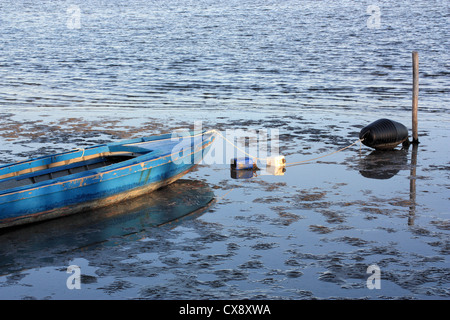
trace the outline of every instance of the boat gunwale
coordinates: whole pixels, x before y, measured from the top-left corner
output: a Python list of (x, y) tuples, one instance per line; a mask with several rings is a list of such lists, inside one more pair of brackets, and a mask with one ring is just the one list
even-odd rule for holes
[(65, 216), (69, 216), (85, 210), (93, 210), (111, 205), (115, 203), (130, 199), (141, 195), (169, 184), (177, 180), (191, 170), (194, 166), (168, 179), (132, 189), (131, 190), (114, 195), (109, 196), (105, 198), (67, 206), (55, 208), (48, 210), (29, 214), (22, 216), (5, 218), (0, 220), (0, 230), (16, 226), (64, 217)]
[[(84, 180), (90, 178), (95, 178), (95, 176), (110, 174), (118, 170), (120, 171), (128, 169), (134, 166), (140, 166), (142, 170), (134, 170), (123, 175), (104, 180), (102, 182), (128, 175), (128, 174), (151, 169), (165, 164), (170, 162), (162, 160), (162, 163), (150, 167), (146, 167), (149, 163), (169, 157), (180, 152), (170, 153), (163, 155), (157, 150), (152, 150), (147, 153), (128, 160), (106, 166), (64, 176), (35, 183), (36, 184), (16, 187), (0, 191), (0, 198), (14, 195), (26, 192), (31, 192), (38, 189), (59, 185), (63, 185), (66, 183), (75, 183), (80, 180)], [(140, 138), (119, 142), (109, 144), (90, 147), (90, 149), (120, 145), (150, 142), (162, 140), (164, 136), (171, 136), (171, 133), (155, 137), (161, 137), (161, 139)], [(189, 154), (181, 156), (181, 158), (189, 157), (193, 154), (203, 150), (213, 143), (215, 137), (214, 133), (206, 132), (202, 133), (201, 149), (195, 150)], [(27, 161), (28, 162), (41, 159), (42, 158), (38, 158)], [(143, 159), (150, 157), (159, 156), (160, 157), (155, 158)], [(43, 158), (50, 158), (54, 156), (51, 155)], [(207, 134), (211, 135), (206, 138), (203, 137)], [(190, 135), (189, 138), (192, 138), (196, 135)], [(62, 154), (67, 154), (74, 151), (70, 151)], [(6, 202), (16, 201), (18, 200), (12, 200)], [(176, 158), (172, 160), (178, 160), (179, 158)], [(74, 189), (72, 188), (68, 188), (67, 190)]]
[[(96, 149), (102, 149), (107, 150), (111, 147), (123, 145), (130, 145), (147, 142), (156, 141), (167, 139), (171, 134), (162, 134), (164, 135), (137, 138), (125, 140), (106, 144), (101, 144), (84, 148), (80, 148), (63, 152), (20, 161), (13, 163), (2, 165), (0, 165), (0, 173), (4, 170), (15, 167), (49, 159), (51, 162), (47, 164), (49, 164), (75, 159), (80, 157), (74, 155), (80, 153), (83, 155), (91, 152), (93, 153), (89, 156), (95, 155), (96, 156), (102, 152), (95, 152)], [(60, 157), (67, 156), (73, 155), (73, 157), (67, 159), (55, 161)], [(0, 174), (0, 177), (5, 176), (9, 174), (14, 174), (15, 171), (11, 172)], [(89, 157), (86, 154), (85, 157)], [(0, 178), (2, 180), (4, 178)]]

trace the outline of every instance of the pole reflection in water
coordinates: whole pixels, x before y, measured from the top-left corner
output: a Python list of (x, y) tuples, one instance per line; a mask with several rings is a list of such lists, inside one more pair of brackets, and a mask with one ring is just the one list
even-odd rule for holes
[(410, 183), (409, 198), (409, 210), (408, 225), (414, 225), (414, 219), (416, 211), (416, 172), (417, 162), (418, 144), (412, 144), (411, 161), (409, 167), (407, 163), (408, 162), (407, 157), (408, 149), (381, 151), (376, 150), (372, 152), (367, 156), (359, 161), (359, 171), (363, 177), (374, 179), (389, 179), (396, 175), (401, 170), (411, 169), (409, 177)]
[(409, 214), (408, 225), (414, 225), (414, 220), (416, 208), (416, 170), (417, 162), (418, 144), (413, 142), (412, 147), (411, 159), (410, 180), (410, 209)]
[(168, 186), (143, 196), (120, 203), (116, 205), (93, 211), (78, 214), (23, 227), (1, 231), (0, 237), (0, 274), (23, 269), (43, 266), (73, 254), (73, 252), (98, 246), (113, 245), (118, 238), (126, 236), (138, 235), (141, 237), (146, 234), (151, 236), (152, 231), (157, 227), (165, 226), (172, 228), (187, 220), (196, 218), (207, 211), (214, 202), (214, 194), (207, 184), (201, 181), (181, 179)]

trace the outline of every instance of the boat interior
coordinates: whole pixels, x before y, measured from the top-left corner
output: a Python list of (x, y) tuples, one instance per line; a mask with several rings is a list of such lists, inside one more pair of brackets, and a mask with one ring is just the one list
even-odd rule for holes
[[(14, 188), (30, 185), (66, 176), (104, 167), (126, 161), (142, 155), (150, 153), (157, 150), (163, 153), (169, 153), (178, 141), (170, 141), (169, 139), (148, 141), (144, 138), (126, 144), (120, 143), (80, 149), (63, 153), (15, 163), (10, 165), (0, 166), (0, 192)], [(188, 138), (186, 146), (190, 146), (190, 141)]]
[(37, 168), (28, 172), (5, 178), (0, 180), (0, 191), (33, 184), (49, 180), (95, 169), (126, 161), (135, 157), (135, 155), (125, 155), (101, 156), (89, 159), (79, 159), (82, 161), (78, 161), (68, 164), (63, 164), (56, 166), (44, 166), (47, 168)]

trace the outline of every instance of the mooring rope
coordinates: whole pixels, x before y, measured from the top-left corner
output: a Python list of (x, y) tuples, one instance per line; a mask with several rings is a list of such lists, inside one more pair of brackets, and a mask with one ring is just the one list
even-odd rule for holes
[(260, 158), (250, 154), (240, 148), (227, 138), (223, 135), (217, 130), (210, 130), (214, 132), (215, 132), (222, 138), (227, 142), (231, 144), (232, 146), (246, 155), (256, 160), (262, 160), (264, 161), (268, 158)]
[(330, 153), (314, 158), (301, 161), (289, 163), (286, 163), (286, 166), (293, 166), (309, 162), (317, 160), (340, 152), (345, 150), (358, 143), (359, 142), (361, 142), (365, 139), (359, 139), (345, 147)]
[(85, 153), (85, 148), (77, 148), (76, 151), (82, 151), (82, 155), (78, 158), (83, 158)]
[[(349, 145), (340, 149), (324, 155), (310, 159), (299, 161), (297, 162), (285, 163), (286, 166), (293, 166), (305, 163), (314, 161), (340, 152), (345, 150), (358, 143), (359, 142), (363, 142), (364, 138), (357, 140)], [(217, 130), (212, 130), (209, 132), (214, 132), (216, 133), (223, 139), (227, 142), (231, 144), (232, 146), (246, 155), (254, 159), (254, 160), (258, 160), (267, 161), (268, 158), (260, 158), (250, 154), (240, 148), (233, 142), (228, 139)]]
[[(223, 139), (230, 144), (236, 149), (240, 151), (244, 154), (256, 160), (266, 161), (270, 158), (260, 158), (248, 153), (244, 150), (239, 147), (227, 138), (219, 131), (217, 129), (213, 129), (206, 132), (199, 133), (192, 136), (193, 137), (206, 134), (215, 133)], [(338, 153), (345, 150), (358, 143), (364, 141), (364, 137), (361, 139), (359, 139), (347, 146), (340, 149), (324, 155), (317, 157), (309, 159), (296, 162), (290, 162), (292, 163), (286, 162), (285, 165), (288, 166), (293, 166), (310, 162)], [(85, 153), (85, 148), (77, 148), (76, 151), (82, 151), (82, 154), (80, 158), (83, 158)]]

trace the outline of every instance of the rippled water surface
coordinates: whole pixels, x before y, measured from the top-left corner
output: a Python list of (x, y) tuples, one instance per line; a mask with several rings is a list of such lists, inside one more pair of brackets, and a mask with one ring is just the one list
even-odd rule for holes
[(420, 51), (421, 73), (421, 97), (427, 102), (422, 105), (423, 110), (442, 111), (448, 106), (449, 67), (449, 9), (447, 1), (378, 1), (380, 28), (369, 28), (371, 15), (366, 12), (370, 2), (339, 1), (136, 1), (80, 1), (76, 10), (68, 11), (72, 4), (64, 1), (5, 1), (1, 3), (0, 87), (2, 104), (15, 107), (34, 106), (77, 106), (90, 107), (105, 106), (201, 108), (263, 108), (268, 109), (301, 107), (378, 108), (406, 108), (410, 107), (411, 51)]
[[(0, 6), (0, 138), (1, 164), (59, 151), (190, 127), (199, 119), (207, 129), (279, 130), (281, 152), (290, 163), (329, 153), (355, 142), (362, 127), (379, 118), (390, 118), (411, 127), (411, 51), (419, 51), (420, 66), (419, 121), (419, 147), (381, 154), (359, 145), (307, 165), (288, 167), (284, 175), (260, 175), (247, 180), (233, 178), (225, 164), (202, 165), (173, 187), (112, 211), (63, 219), (0, 233), (0, 297), (4, 299), (249, 299), (369, 298), (449, 299), (449, 155), (450, 19), (449, 1), (286, 1), (238, 0), (110, 1), (92, 0), (68, 1), (1, 1)], [(69, 290), (66, 285), (68, 265), (81, 267), (81, 290)], [(367, 267), (377, 265), (381, 271), (381, 289), (367, 288)]]

